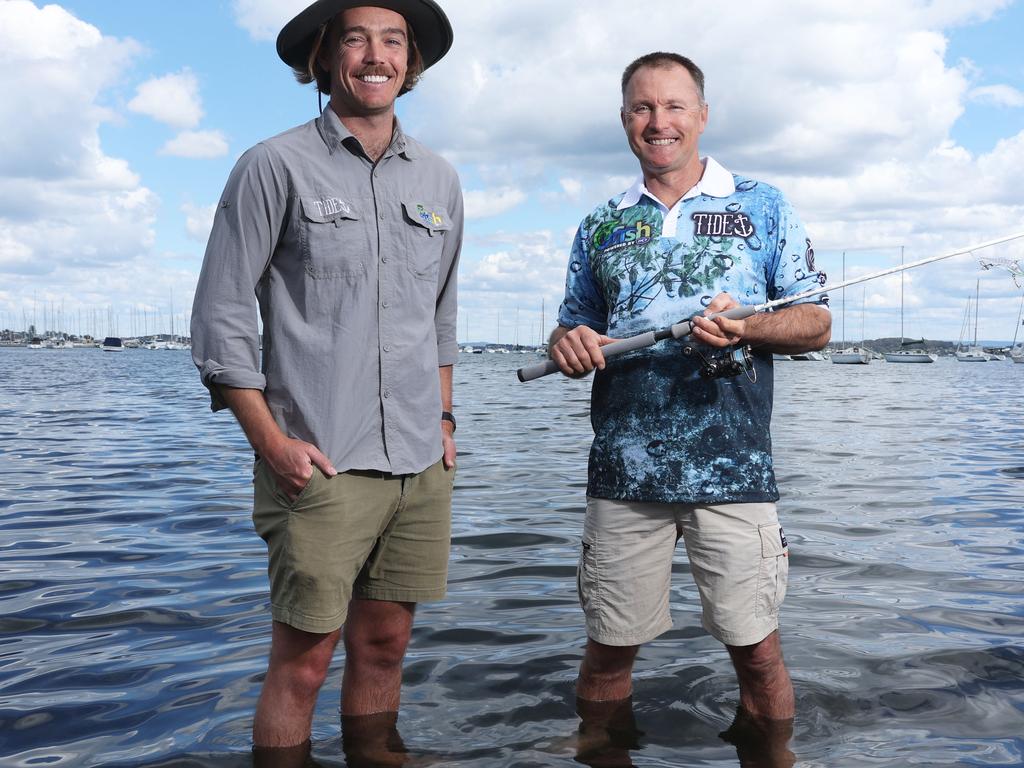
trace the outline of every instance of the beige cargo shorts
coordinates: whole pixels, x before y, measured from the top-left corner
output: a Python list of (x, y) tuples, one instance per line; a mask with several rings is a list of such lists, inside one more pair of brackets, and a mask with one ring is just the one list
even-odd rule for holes
[(611, 646), (643, 645), (672, 627), (669, 605), (673, 556), (678, 540), (682, 537), (701, 600), (703, 628), (725, 645), (744, 646), (758, 643), (778, 628), (778, 612), (785, 596), (789, 567), (788, 546), (773, 503), (701, 505), (623, 501), (588, 498), (578, 576), (578, 589), (589, 638)]

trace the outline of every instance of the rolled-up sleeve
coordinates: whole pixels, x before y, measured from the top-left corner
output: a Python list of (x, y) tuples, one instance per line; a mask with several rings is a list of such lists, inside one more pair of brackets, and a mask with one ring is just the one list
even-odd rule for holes
[(193, 360), (200, 372), (202, 382), (210, 390), (212, 411), (227, 407), (217, 391), (217, 385), (239, 388), (264, 390), (267, 382), (260, 365), (258, 286), (269, 264), (286, 219), (288, 200), (287, 176), (266, 145), (257, 145), (242, 156), (231, 173), (216, 211), (193, 304), (191, 326)]
[(458, 178), (453, 169), (448, 207), (452, 225), (451, 229), (446, 235), (441, 261), (438, 285), (438, 295), (434, 318), (437, 343), (438, 366), (454, 365), (458, 357), (457, 330), (457, 273), (463, 239), (464, 217), (464, 207), (462, 191)]

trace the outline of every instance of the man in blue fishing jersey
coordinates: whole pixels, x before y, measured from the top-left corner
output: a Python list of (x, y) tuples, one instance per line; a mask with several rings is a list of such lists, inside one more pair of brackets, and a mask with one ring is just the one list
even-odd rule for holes
[[(769, 429), (773, 395), (772, 353), (796, 353), (823, 348), (830, 338), (831, 318), (823, 298), (738, 320), (706, 317), (737, 306), (759, 304), (824, 285), (802, 224), (778, 189), (728, 171), (710, 157), (701, 158), (697, 144), (708, 120), (703, 73), (691, 60), (673, 53), (651, 53), (632, 62), (623, 73), (621, 122), (642, 174), (630, 189), (596, 208), (579, 226), (570, 256), (564, 301), (549, 346), (551, 357), (568, 377), (595, 370), (590, 414), (595, 435), (590, 454), (586, 514), (578, 579), (588, 638), (576, 689), (582, 702), (620, 701), (632, 696), (631, 672), (639, 646), (670, 629), (669, 595), (674, 547), (682, 537), (701, 599), (704, 628), (726, 646), (739, 678), (741, 715), (768, 724), (793, 718), (794, 696), (778, 636), (778, 612), (785, 593), (788, 570), (787, 542), (775, 512), (778, 492), (773, 471)], [(614, 340), (668, 326), (694, 315), (692, 335), (605, 360), (601, 347)]]

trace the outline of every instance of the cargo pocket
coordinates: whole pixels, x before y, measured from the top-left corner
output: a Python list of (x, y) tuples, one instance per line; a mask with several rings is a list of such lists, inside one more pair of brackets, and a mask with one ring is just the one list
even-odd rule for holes
[(581, 551), (577, 574), (577, 591), (580, 604), (588, 620), (596, 622), (599, 618), (600, 582), (598, 575), (597, 559), (594, 542), (583, 540), (581, 544)]
[(350, 203), (336, 197), (314, 198), (302, 197), (300, 201), (301, 222), (300, 231), (302, 257), (307, 274), (316, 279), (328, 279), (341, 277), (363, 275), (366, 271), (365, 261), (370, 253), (365, 246), (359, 211)]
[(403, 200), (402, 205), (405, 223), (406, 263), (413, 276), (425, 280), (437, 280), (445, 235), (452, 227), (451, 220), (445, 207), (415, 200)]
[(757, 593), (755, 604), (755, 617), (768, 617), (776, 615), (785, 597), (789, 570), (788, 547), (782, 527), (776, 523), (757, 526), (761, 543), (761, 558), (759, 567)]

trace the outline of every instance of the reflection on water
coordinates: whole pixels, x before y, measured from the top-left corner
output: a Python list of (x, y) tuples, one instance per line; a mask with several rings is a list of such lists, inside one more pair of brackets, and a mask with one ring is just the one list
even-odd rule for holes
[[(187, 353), (134, 351), (108, 356), (94, 350), (42, 351), (3, 349), (0, 360), (0, 764), (6, 766), (253, 766), (249, 735), (269, 640), (264, 549), (250, 522), (250, 452), (229, 415), (211, 415)], [(1024, 765), (1024, 407), (1024, 365), (960, 366), (942, 359), (933, 366), (778, 364), (774, 438), (793, 570), (781, 631), (798, 701), (790, 749), (801, 766)], [(534, 358), (520, 355), (463, 355), (456, 372), (460, 448), (449, 597), (418, 609), (398, 724), (343, 738), (339, 712), (340, 654), (317, 706), (311, 759), (323, 766), (351, 765), (379, 748), (407, 766), (761, 765), (773, 748), (733, 726), (738, 698), (729, 658), (700, 628), (695, 588), (680, 554), (672, 594), (675, 628), (640, 651), (632, 706), (601, 719), (577, 710), (573, 684), (585, 640), (574, 585), (589, 442), (588, 383), (552, 377), (520, 385), (513, 370)]]

